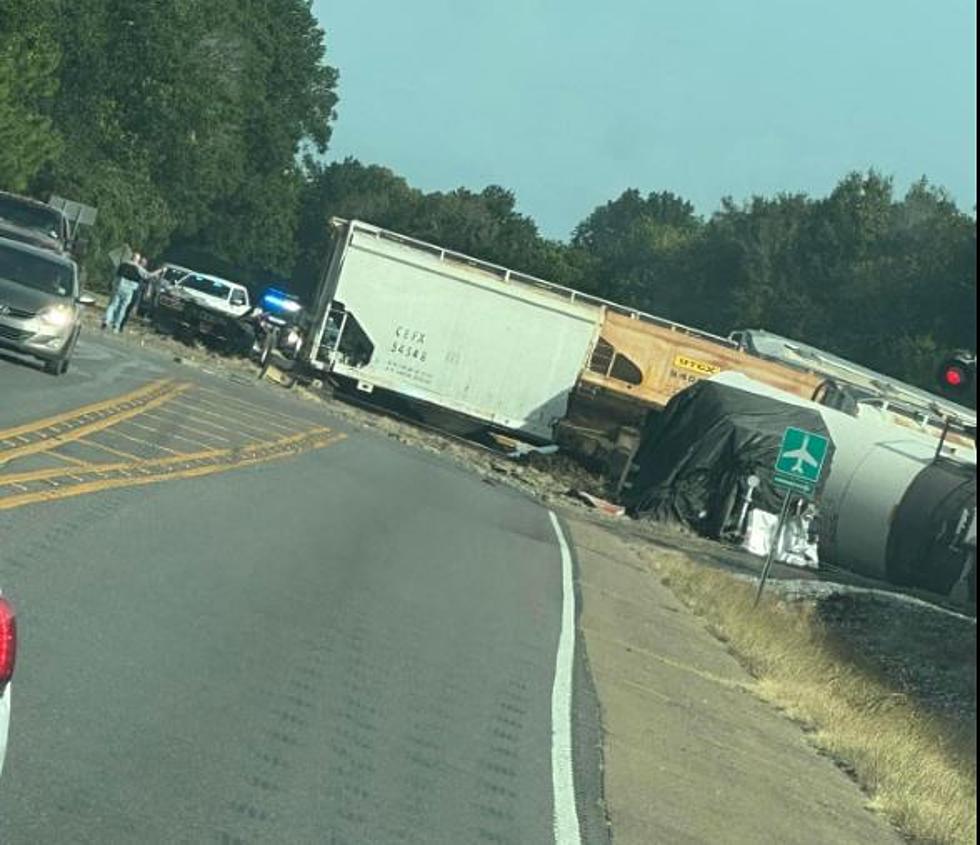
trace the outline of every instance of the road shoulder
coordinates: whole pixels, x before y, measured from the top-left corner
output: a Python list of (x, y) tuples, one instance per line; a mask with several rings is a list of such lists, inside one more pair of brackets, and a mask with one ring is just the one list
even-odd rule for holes
[(902, 841), (883, 819), (866, 809), (866, 797), (840, 769), (810, 746), (799, 726), (751, 694), (752, 678), (650, 570), (648, 564), (620, 538), (593, 523), (567, 517), (578, 560), (582, 601), (580, 623), (602, 712), (605, 807), (616, 843), (776, 842), (813, 843), (839, 842), (894, 843)]

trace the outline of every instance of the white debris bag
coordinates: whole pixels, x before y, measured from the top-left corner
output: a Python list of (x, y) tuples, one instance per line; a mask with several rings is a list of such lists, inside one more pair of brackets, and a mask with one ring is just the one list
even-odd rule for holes
[[(810, 539), (811, 515), (805, 513), (798, 515), (789, 515), (785, 521), (777, 543), (774, 559), (782, 563), (809, 568), (817, 568), (819, 564), (817, 544)], [(762, 557), (768, 556), (778, 524), (778, 515), (757, 509), (752, 509), (749, 514), (742, 547), (752, 554)]]

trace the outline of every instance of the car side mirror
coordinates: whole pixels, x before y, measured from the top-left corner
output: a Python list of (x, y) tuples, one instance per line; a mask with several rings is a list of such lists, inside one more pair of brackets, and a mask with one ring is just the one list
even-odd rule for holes
[(86, 256), (88, 249), (88, 241), (85, 239), (76, 239), (73, 244), (72, 248), (72, 252), (76, 258), (81, 259)]
[(85, 306), (90, 306), (96, 304), (95, 298), (88, 294), (82, 293), (77, 299), (78, 304)]

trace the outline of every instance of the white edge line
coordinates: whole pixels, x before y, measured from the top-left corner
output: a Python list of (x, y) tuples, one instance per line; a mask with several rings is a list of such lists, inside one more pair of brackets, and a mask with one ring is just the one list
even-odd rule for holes
[(562, 603), (561, 626), (557, 651), (551, 709), (553, 802), (554, 810), (554, 831), (556, 845), (580, 845), (581, 840), (576, 803), (572, 748), (572, 698), (575, 640), (575, 601), (572, 562), (568, 544), (555, 514), (549, 510), (549, 516), (560, 547), (562, 568)]

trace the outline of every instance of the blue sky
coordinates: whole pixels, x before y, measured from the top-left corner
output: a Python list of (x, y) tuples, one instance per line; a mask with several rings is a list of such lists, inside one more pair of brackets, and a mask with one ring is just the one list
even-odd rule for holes
[(679, 192), (706, 215), (716, 208), (721, 197), (796, 191), (825, 195), (845, 172), (872, 166), (894, 177), (900, 190), (922, 175), (947, 188), (964, 211), (976, 203), (976, 8), (966, 0), (686, 0), (484, 0), (374, 0), (369, 4), (314, 0), (314, 10), (325, 30), (329, 62), (340, 69), (339, 105), (329, 159), (351, 157), (388, 166), (424, 191), (501, 184), (516, 193), (519, 209), (533, 217), (545, 235), (563, 238), (595, 207), (631, 187)]

